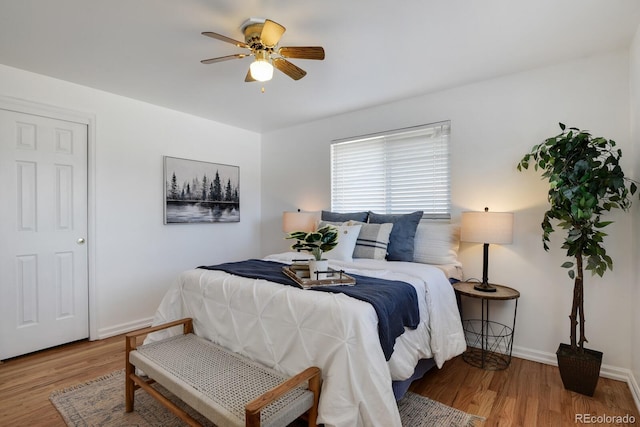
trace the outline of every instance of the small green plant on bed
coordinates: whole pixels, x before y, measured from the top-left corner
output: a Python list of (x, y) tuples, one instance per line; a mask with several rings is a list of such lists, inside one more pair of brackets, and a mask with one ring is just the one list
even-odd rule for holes
[(327, 225), (313, 232), (296, 231), (292, 232), (287, 235), (286, 239), (295, 239), (298, 241), (290, 247), (295, 250), (301, 250), (310, 252), (316, 260), (322, 260), (322, 253), (332, 250), (338, 243), (338, 229), (331, 225)]

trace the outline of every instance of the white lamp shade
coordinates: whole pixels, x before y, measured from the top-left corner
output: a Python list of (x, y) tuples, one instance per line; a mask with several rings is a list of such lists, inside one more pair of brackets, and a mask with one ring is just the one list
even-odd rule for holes
[(461, 231), (460, 240), (466, 242), (499, 244), (511, 244), (513, 240), (513, 213), (503, 212), (463, 212), (461, 219)]
[(301, 231), (308, 232), (316, 230), (316, 213), (312, 212), (292, 212), (288, 211), (283, 213), (282, 222), (282, 228), (284, 232), (288, 233), (296, 231)]
[(273, 75), (273, 66), (266, 60), (257, 59), (250, 64), (250, 72), (252, 77), (256, 80), (262, 82), (267, 81), (272, 79)]

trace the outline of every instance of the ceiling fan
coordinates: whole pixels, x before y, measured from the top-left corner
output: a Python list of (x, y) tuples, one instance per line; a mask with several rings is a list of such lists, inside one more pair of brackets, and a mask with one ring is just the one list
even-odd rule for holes
[(296, 81), (306, 76), (306, 72), (286, 59), (286, 58), (323, 60), (325, 56), (324, 48), (318, 46), (312, 47), (278, 47), (278, 43), (286, 29), (281, 25), (269, 19), (250, 18), (240, 26), (246, 41), (242, 42), (214, 32), (203, 32), (202, 35), (233, 44), (238, 47), (249, 49), (250, 53), (241, 53), (203, 60), (200, 63), (209, 64), (234, 59), (241, 59), (252, 55), (255, 59), (246, 75), (245, 82), (260, 81), (269, 81), (273, 76), (273, 66)]

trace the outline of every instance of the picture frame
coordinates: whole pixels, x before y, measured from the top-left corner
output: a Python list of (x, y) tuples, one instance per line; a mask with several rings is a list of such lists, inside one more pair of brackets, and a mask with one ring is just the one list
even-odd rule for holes
[(164, 181), (164, 224), (223, 223), (240, 222), (240, 171), (238, 166), (172, 157), (164, 155), (163, 159)]

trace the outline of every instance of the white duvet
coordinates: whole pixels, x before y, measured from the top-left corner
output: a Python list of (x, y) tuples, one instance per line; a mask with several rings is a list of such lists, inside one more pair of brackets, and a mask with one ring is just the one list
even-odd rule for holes
[[(463, 352), (466, 347), (453, 289), (441, 269), (425, 264), (358, 259), (353, 262), (331, 261), (331, 267), (344, 269), (348, 273), (372, 276), (411, 283), (417, 290), (421, 322), (415, 330), (407, 330), (397, 339), (391, 359), (386, 362), (378, 338), (376, 313), (370, 304), (339, 294), (310, 291), (265, 281), (238, 277), (219, 271), (197, 269), (185, 271), (164, 297), (154, 317), (154, 325), (185, 317), (193, 317), (196, 334), (292, 376), (310, 365), (322, 368), (323, 383), (320, 401), (318, 423), (339, 427), (369, 426), (400, 427), (401, 423), (391, 384), (392, 380), (403, 380), (411, 376), (418, 359), (433, 357), (439, 368), (447, 360)], [(270, 255), (264, 259), (288, 263), (301, 256), (298, 252)], [(147, 338), (147, 342), (159, 340), (176, 331), (155, 333)]]

